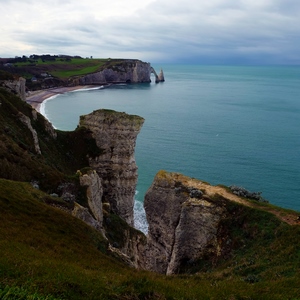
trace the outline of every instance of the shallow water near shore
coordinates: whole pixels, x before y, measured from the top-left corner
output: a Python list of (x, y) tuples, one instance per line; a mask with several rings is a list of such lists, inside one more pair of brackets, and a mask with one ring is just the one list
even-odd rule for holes
[(139, 115), (145, 118), (145, 123), (137, 139), (136, 152), (136, 159), (139, 170), (139, 179), (137, 189), (135, 210), (137, 227), (146, 232), (147, 226), (142, 206), (144, 195), (151, 184), (156, 173), (161, 169), (179, 172), (208, 182), (212, 184), (237, 185), (252, 191), (262, 191), (262, 196), (273, 204), (300, 211), (300, 86), (300, 67), (267, 67), (162, 65), (167, 82), (146, 84), (116, 85), (103, 89), (95, 89), (62, 94), (44, 103), (43, 112), (56, 128), (63, 130), (74, 130), (79, 122), (79, 116), (101, 108), (107, 108)]

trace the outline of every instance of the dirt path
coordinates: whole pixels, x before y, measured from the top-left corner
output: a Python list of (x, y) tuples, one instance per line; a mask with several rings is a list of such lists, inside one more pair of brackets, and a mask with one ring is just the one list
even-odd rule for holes
[(198, 182), (197, 187), (204, 190), (208, 194), (206, 195), (212, 196), (216, 194), (218, 194), (225, 198), (230, 200), (244, 205), (249, 207), (258, 209), (263, 210), (269, 212), (273, 214), (279, 219), (284, 222), (290, 225), (300, 225), (299, 213), (298, 215), (297, 212), (292, 212), (279, 208), (265, 206), (257, 204), (254, 203), (240, 197), (229, 192), (224, 188), (219, 186), (212, 186), (208, 184), (204, 183), (199, 183)]

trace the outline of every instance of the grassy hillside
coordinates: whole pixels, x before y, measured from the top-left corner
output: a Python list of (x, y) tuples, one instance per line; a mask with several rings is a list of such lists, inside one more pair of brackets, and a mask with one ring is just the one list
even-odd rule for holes
[(41, 77), (41, 73), (47, 73), (53, 76), (61, 79), (65, 79), (71, 76), (78, 75), (83, 75), (98, 71), (101, 67), (109, 59), (96, 59), (88, 58), (72, 57), (64, 58), (52, 56), (46, 57), (42, 56), (34, 59), (12, 59), (9, 67), (3, 68), (10, 72), (18, 74), (23, 77), (29, 79), (33, 76)]
[[(75, 172), (87, 166), (86, 154), (96, 155), (98, 150), (89, 132), (83, 128), (79, 128), (73, 132), (59, 132), (55, 141), (44, 128), (45, 119), (39, 114), (35, 121), (32, 117), (32, 108), (10, 93), (0, 89), (0, 299), (146, 299), (272, 299), (287, 299), (300, 300), (300, 225), (290, 226), (265, 209), (275, 210), (266, 203), (253, 208), (230, 202), (228, 208), (232, 216), (224, 221), (218, 234), (220, 240), (224, 246), (221, 257), (208, 257), (200, 261), (187, 261), (181, 275), (171, 276), (164, 276), (144, 271), (138, 271), (128, 267), (107, 250), (107, 240), (94, 230), (66, 212), (72, 207), (60, 198), (53, 198), (48, 194), (58, 192), (58, 186), (64, 183), (72, 183), (77, 192), (78, 199), (84, 203), (84, 192), (80, 190)], [(111, 221), (105, 223), (110, 242), (122, 243), (122, 231), (128, 226), (115, 215), (105, 215)], [(19, 119), (20, 112), (32, 118), (32, 125), (38, 133), (42, 156), (35, 153), (32, 136), (28, 129)], [(31, 181), (38, 181), (40, 189), (32, 188)], [(64, 207), (65, 212), (53, 206)]]
[[(69, 60), (62, 60), (58, 59), (52, 62), (46, 61), (43, 62), (41, 59), (38, 60), (35, 67), (50, 73), (53, 76), (57, 77), (61, 79), (66, 79), (72, 76), (79, 75), (84, 75), (98, 71), (108, 59), (91, 59), (73, 58)], [(30, 64), (22, 63), (24, 64), (17, 64), (17, 66), (23, 66), (24, 68), (26, 65), (29, 70), (30, 68)]]
[[(97, 58), (65, 57), (53, 56), (45, 55), (32, 59), (27, 58), (21, 59), (15, 59), (7, 60), (11, 62), (9, 67), (4, 67), (0, 65), (0, 69), (22, 76), (27, 79), (29, 84), (31, 78), (34, 76), (38, 78), (44, 79), (47, 77), (50, 79), (47, 75), (57, 78), (64, 81), (71, 77), (84, 75), (100, 71), (106, 68), (114, 68), (115, 66), (122, 65), (126, 60), (122, 59), (118, 59), (102, 58), (104, 59)], [(42, 78), (41, 74), (45, 74), (43, 78)]]
[[(38, 114), (36, 119), (33, 118), (31, 106), (5, 90), (0, 88), (0, 101), (1, 105), (0, 114), (0, 178), (22, 181), (39, 181), (41, 189), (51, 192), (55, 192), (55, 188), (60, 184), (70, 180), (73, 181), (76, 170), (89, 166), (86, 154), (92, 156), (98, 154), (99, 150), (96, 146), (95, 141), (87, 131), (83, 128), (79, 128), (72, 132), (67, 132), (57, 131), (57, 139), (53, 139), (45, 129), (45, 119), (42, 115)], [(20, 121), (19, 116), (20, 112), (30, 118), (33, 127), (37, 132), (42, 155), (36, 154), (33, 141), (32, 134), (28, 128)]]
[[(0, 294), (25, 295), (23, 299), (223, 299), (300, 299), (300, 278), (299, 269), (300, 257), (299, 226), (292, 227), (278, 221), (273, 215), (260, 211), (233, 205), (232, 212), (240, 214), (235, 221), (229, 220), (223, 227), (231, 230), (235, 228), (233, 238), (237, 250), (228, 257), (220, 261), (212, 261), (192, 262), (188, 272), (197, 271), (194, 275), (188, 274), (169, 277), (132, 269), (107, 254), (107, 243), (100, 234), (66, 213), (45, 204), (45, 197), (50, 197), (39, 190), (32, 188), (30, 184), (0, 179)], [(1, 299), (20, 299), (10, 296)], [(237, 228), (236, 221), (242, 226)], [(37, 298), (29, 298), (30, 295)]]
[(31, 107), (7, 91), (0, 89), (0, 100), (1, 104), (0, 115), (0, 177), (15, 180), (22, 180), (31, 181), (39, 178), (43, 182), (47, 180), (51, 181), (50, 176), (53, 179), (61, 180), (63, 175), (54, 164), (55, 157), (57, 152), (52, 145), (48, 142), (51, 138), (44, 128), (44, 119), (40, 114), (36, 120), (32, 122), (40, 137), (40, 145), (43, 153), (49, 154), (53, 153), (52, 157), (46, 155), (46, 157), (38, 155), (35, 153), (32, 135), (28, 128), (19, 120), (19, 112), (25, 115), (32, 118), (32, 111)]

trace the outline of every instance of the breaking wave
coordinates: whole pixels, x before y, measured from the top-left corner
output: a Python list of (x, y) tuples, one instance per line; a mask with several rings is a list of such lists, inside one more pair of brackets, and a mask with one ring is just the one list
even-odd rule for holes
[[(148, 225), (145, 212), (143, 205), (143, 203), (135, 199), (134, 208), (134, 227), (139, 230), (146, 234), (148, 233)], [(136, 195), (138, 192), (139, 191), (136, 191)]]

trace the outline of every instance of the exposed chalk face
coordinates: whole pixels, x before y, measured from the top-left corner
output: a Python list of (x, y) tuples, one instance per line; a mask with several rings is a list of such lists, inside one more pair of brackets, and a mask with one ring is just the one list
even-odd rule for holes
[(3, 87), (15, 93), (16, 94), (24, 101), (26, 100), (26, 79), (20, 76), (18, 80), (5, 80), (2, 84)]
[(137, 83), (147, 83), (151, 82), (150, 75), (151, 77), (152, 69), (150, 63), (143, 62), (138, 60), (127, 60), (129, 61), (124, 60), (122, 63), (112, 66), (101, 71), (86, 75), (79, 78), (79, 82), (77, 84), (85, 85), (94, 84), (116, 83), (120, 82)]
[(189, 261), (200, 259), (205, 255), (210, 254), (218, 255), (219, 248), (217, 236), (218, 228), (220, 220), (226, 215), (226, 209), (222, 202), (213, 200), (201, 191), (202, 186), (202, 182), (177, 173), (169, 173), (161, 170), (156, 176), (151, 186), (145, 196), (145, 200), (144, 204), (147, 218), (149, 224), (148, 241), (144, 255), (145, 259), (146, 268), (153, 271), (166, 274), (172, 274), (177, 273), (180, 269), (181, 265)]
[(137, 181), (137, 167), (134, 155), (137, 135), (140, 131), (144, 121), (142, 117), (130, 115), (124, 113), (107, 110), (97, 110), (88, 115), (82, 116), (80, 120), (80, 126), (83, 126), (91, 131), (93, 137), (96, 141), (98, 148), (101, 149), (101, 154), (96, 157), (89, 157), (89, 164), (98, 174), (102, 181), (103, 192), (102, 201), (110, 203), (111, 210), (125, 220), (129, 225), (133, 226), (133, 214), (134, 198)]
[(81, 186), (83, 186), (87, 187), (87, 195), (88, 205), (93, 215), (94, 219), (98, 221), (102, 227), (103, 219), (102, 202), (103, 190), (102, 186), (101, 179), (96, 172), (97, 171), (88, 171), (88, 173), (81, 176), (80, 177), (80, 182)]

